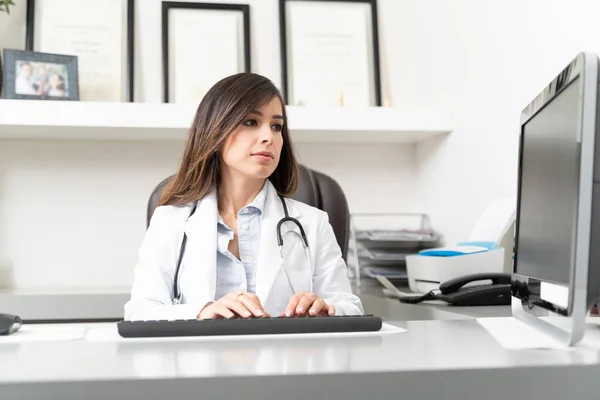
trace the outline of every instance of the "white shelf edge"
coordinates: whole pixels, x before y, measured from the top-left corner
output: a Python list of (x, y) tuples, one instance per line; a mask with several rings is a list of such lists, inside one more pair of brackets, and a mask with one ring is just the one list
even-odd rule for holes
[[(10, 100), (0, 100), (0, 139), (19, 140), (72, 140), (181, 141), (185, 140), (196, 110), (196, 105), (140, 103), (111, 103)], [(294, 143), (414, 143), (451, 132), (446, 118), (424, 113), (404, 112), (400, 109), (379, 107), (359, 108), (336, 107), (332, 108), (315, 108), (287, 106), (288, 120)]]
[(3, 296), (75, 296), (98, 295), (129, 295), (131, 288), (124, 286), (94, 287), (74, 286), (67, 287), (30, 288), (0, 288), (0, 297)]

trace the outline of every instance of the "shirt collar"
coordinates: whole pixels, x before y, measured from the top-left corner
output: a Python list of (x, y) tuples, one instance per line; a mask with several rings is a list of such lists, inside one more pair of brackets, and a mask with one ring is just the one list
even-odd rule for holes
[[(257, 210), (262, 214), (264, 213), (264, 208), (266, 200), (268, 187), (266, 181), (261, 190), (251, 203), (244, 208), (253, 208)], [(217, 219), (218, 223), (224, 226), (226, 226), (222, 217), (219, 212)]]

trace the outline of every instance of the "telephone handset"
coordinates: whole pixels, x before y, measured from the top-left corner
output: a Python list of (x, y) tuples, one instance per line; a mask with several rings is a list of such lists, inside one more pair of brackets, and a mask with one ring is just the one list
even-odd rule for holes
[[(455, 306), (472, 306), (495, 305), (509, 305), (511, 301), (511, 275), (504, 273), (478, 273), (455, 278), (444, 282), (440, 285), (438, 290), (433, 290), (425, 295), (413, 296), (403, 296), (399, 298), (400, 302), (414, 304), (430, 300), (441, 300)], [(471, 285), (464, 287), (469, 283), (481, 281), (491, 280), (491, 284)]]
[(450, 293), (455, 292), (467, 284), (473, 282), (487, 280), (492, 280), (491, 285), (511, 284), (511, 275), (503, 273), (480, 273), (476, 274), (473, 274), (452, 279), (445, 282), (438, 287), (442, 294), (446, 294)]

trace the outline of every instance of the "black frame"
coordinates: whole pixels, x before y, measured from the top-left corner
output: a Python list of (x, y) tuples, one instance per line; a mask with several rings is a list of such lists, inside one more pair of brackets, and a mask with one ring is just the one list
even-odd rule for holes
[(382, 106), (381, 82), (378, 29), (378, 21), (377, 0), (279, 0), (280, 40), (281, 57), (282, 79), (283, 97), (286, 104), (288, 104), (288, 79), (287, 50), (286, 13), (285, 3), (295, 1), (307, 1), (320, 2), (339, 3), (343, 6), (343, 3), (365, 3), (370, 4), (372, 17), (373, 59), (375, 95), (376, 106)]
[(171, 9), (218, 10), (233, 11), (242, 12), (243, 16), (244, 46), (244, 72), (251, 72), (250, 27), (250, 6), (247, 4), (232, 4), (210, 3), (200, 3), (180, 2), (162, 1), (162, 55), (163, 77), (163, 103), (169, 103), (169, 39), (168, 35), (169, 31), (168, 14)]
[[(66, 55), (62, 55), (50, 53), (33, 52), (20, 50), (4, 49), (3, 55), (4, 63), (3, 85), (4, 89), (4, 99), (44, 100), (79, 101), (78, 61), (77, 56)], [(69, 97), (64, 97), (30, 95), (16, 94), (15, 81), (16, 76), (15, 63), (20, 60), (27, 61), (62, 64), (66, 65), (68, 73), (68, 79)]]
[[(127, 2), (127, 26), (126, 30), (127, 34), (127, 69), (127, 94), (125, 102), (134, 102), (134, 16), (135, 12), (134, 7), (134, 0), (122, 0)], [(29, 51), (35, 51), (34, 46), (35, 10), (35, 0), (27, 0), (26, 21), (26, 28), (25, 49)]]

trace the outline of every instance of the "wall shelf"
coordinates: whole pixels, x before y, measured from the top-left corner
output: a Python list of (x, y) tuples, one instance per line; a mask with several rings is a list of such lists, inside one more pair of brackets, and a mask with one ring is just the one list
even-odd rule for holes
[[(43, 140), (115, 140), (138, 141), (184, 141), (198, 105), (188, 104), (119, 103), (18, 100), (0, 100), (0, 139)], [(406, 112), (401, 109), (380, 107), (364, 108), (337, 107), (333, 108), (316, 108), (287, 106), (288, 117), (294, 143), (414, 143), (451, 132), (447, 118), (439, 116), (416, 112)]]

